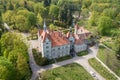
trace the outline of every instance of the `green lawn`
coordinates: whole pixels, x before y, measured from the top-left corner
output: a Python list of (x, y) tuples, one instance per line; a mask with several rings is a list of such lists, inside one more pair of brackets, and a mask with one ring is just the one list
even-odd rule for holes
[(116, 47), (115, 40), (108, 40), (104, 42), (102, 43), (111, 49), (114, 50), (116, 50)]
[(120, 60), (117, 59), (115, 55), (115, 52), (109, 50), (104, 47), (100, 46), (99, 49), (97, 56), (100, 60), (104, 62), (107, 66), (119, 76), (120, 76)]
[(73, 64), (69, 64), (61, 67), (46, 71), (41, 73), (41, 77), (42, 79), (40, 80), (94, 80), (90, 74), (81, 66), (75, 63), (71, 63)]
[(62, 57), (56, 59), (57, 62), (63, 61), (69, 59), (73, 58), (69, 55), (66, 56)]
[(77, 54), (77, 56), (83, 56), (88, 54), (88, 52), (87, 51), (83, 51), (75, 54)]
[(89, 60), (90, 65), (97, 71), (97, 72), (101, 74), (101, 76), (102, 76), (107, 80), (117, 80), (117, 78), (112, 74), (104, 67), (102, 66), (100, 62), (99, 62), (94, 58), (90, 59)]

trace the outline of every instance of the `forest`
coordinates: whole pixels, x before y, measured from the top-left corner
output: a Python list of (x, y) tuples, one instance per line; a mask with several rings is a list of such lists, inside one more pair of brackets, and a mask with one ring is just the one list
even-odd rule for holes
[(43, 21), (46, 20), (47, 26), (50, 26), (47, 28), (53, 29), (57, 27), (61, 27), (67, 29), (71, 26), (72, 26), (73, 20), (78, 24), (78, 25), (83, 26), (92, 32), (93, 32), (94, 35), (98, 35), (103, 37), (105, 36), (110, 37), (115, 40), (116, 46), (116, 55), (117, 53), (119, 58), (120, 56), (120, 4), (120, 0), (0, 0), (0, 72), (0, 78), (4, 80), (29, 80), (29, 79), (31, 75), (31, 71), (29, 67), (28, 55), (27, 51), (28, 47), (21, 39), (21, 35), (16, 35), (18, 34), (8, 32), (2, 24), (7, 23), (12, 30), (16, 30), (20, 32), (24, 32), (31, 33), (34, 29), (35, 33), (38, 29), (43, 29)]

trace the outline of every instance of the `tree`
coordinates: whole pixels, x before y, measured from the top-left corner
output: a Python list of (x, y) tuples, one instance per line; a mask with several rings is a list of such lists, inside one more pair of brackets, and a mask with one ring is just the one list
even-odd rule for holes
[(15, 9), (19, 8), (20, 6), (18, 2), (15, 4)]
[(27, 22), (27, 26), (31, 26), (30, 27), (35, 25), (37, 21), (36, 22), (36, 17), (34, 13), (32, 13), (32, 12), (28, 14), (26, 22)]
[(50, 6), (51, 0), (44, 0), (43, 2), (45, 7)]
[(91, 5), (91, 1), (89, 0), (83, 0), (83, 3), (82, 1), (83, 8), (87, 8)]
[[(59, 20), (65, 23), (67, 23), (67, 25), (71, 25), (72, 19), (72, 14), (76, 11), (80, 12), (79, 13), (79, 17), (80, 16), (81, 8), (81, 1), (79, 0), (75, 1), (69, 0), (59, 0), (57, 4), (59, 7), (59, 15), (58, 16)], [(77, 1), (77, 5), (76, 3)], [(69, 18), (68, 19), (68, 17), (69, 17)]]
[(38, 12), (37, 19), (37, 23), (41, 25), (43, 25), (43, 19), (39, 13)]
[(99, 19), (98, 25), (98, 29), (99, 31), (102, 35), (110, 35), (110, 29), (111, 29), (113, 25), (112, 26), (112, 21), (109, 17), (103, 16)]
[(51, 0), (51, 3), (57, 5), (57, 4), (59, 0)]
[(89, 20), (90, 25), (93, 26), (97, 26), (97, 24), (99, 17), (99, 13), (95, 11), (94, 11), (90, 14), (92, 14)]
[(47, 11), (46, 13), (47, 10), (43, 5), (42, 3), (38, 3), (34, 5), (34, 10), (35, 14), (40, 14), (42, 18), (45, 18), (47, 15)]
[(19, 15), (15, 16), (16, 21), (15, 19), (15, 25), (17, 29), (21, 31), (25, 31), (29, 29), (27, 25), (26, 27), (25, 21), (26, 23), (26, 17), (25, 17), (22, 15)]
[(50, 7), (49, 14), (51, 17), (53, 22), (54, 20), (54, 18), (58, 17), (59, 11), (59, 7), (55, 5), (51, 5)]
[(10, 3), (8, 7), (9, 10), (13, 10), (14, 8), (13, 4), (12, 4), (10, 0)]
[(118, 35), (116, 41), (116, 54), (118, 59), (120, 59), (120, 35)]
[(4, 30), (4, 28), (2, 24), (3, 24), (1, 12), (0, 10), (0, 39), (1, 37), (1, 36)]
[(1, 54), (4, 56), (8, 55), (7, 56), (6, 58), (8, 58), (10, 52), (15, 49), (15, 50), (19, 50), (18, 51), (23, 53), (23, 54), (26, 58), (28, 61), (27, 51), (27, 47), (25, 43), (21, 40), (22, 38), (22, 36), (18, 34), (8, 32), (8, 33), (3, 34), (1, 38), (1, 42), (0, 40), (1, 44), (1, 52), (6, 54), (7, 55)]
[(14, 67), (11, 63), (12, 62), (10, 62), (6, 59), (2, 57), (0, 57), (0, 79), (5, 80), (16, 80), (16, 75), (15, 71), (16, 71)]
[(120, 13), (116, 16), (116, 20), (119, 21), (120, 21)]
[(117, 15), (117, 13), (115, 12), (117, 12), (115, 8), (107, 8), (109, 9), (104, 9), (103, 13), (101, 14), (104, 16), (111, 17), (109, 18), (114, 19)]
[(50, 30), (56, 30), (56, 26), (52, 24), (50, 24), (49, 27)]
[(103, 10), (110, 7), (110, 4), (104, 4), (92, 3), (90, 7), (91, 10), (94, 11), (99, 12), (103, 12)]
[(26, 31), (26, 32), (30, 30), (36, 23), (36, 17), (34, 13), (27, 11), (29, 10), (24, 9), (22, 10), (18, 10), (18, 11), (15, 17), (15, 25), (18, 30), (22, 31)]
[(16, 60), (17, 64), (16, 68), (18, 72), (17, 76), (19, 76), (18, 79), (19, 80), (26, 80), (25, 76), (29, 74), (30, 73), (29, 70), (28, 63), (27, 65), (26, 59), (20, 52), (17, 57), (17, 62)]
[[(26, 76), (30, 74), (29, 70), (28, 61), (27, 47), (25, 43), (24, 44), (23, 39), (21, 35), (19, 34), (12, 33), (8, 32), (8, 33), (3, 34), (1, 38), (1, 41), (0, 42), (2, 51), (1, 51), (3, 54), (2, 53), (3, 57), (4, 57), (10, 61), (16, 70), (16, 74), (18, 75), (16, 75), (17, 79), (14, 80), (26, 80)], [(10, 80), (12, 80), (11, 78)]]
[(12, 24), (12, 21), (13, 11), (9, 10), (6, 11), (8, 12), (5, 12), (2, 16), (3, 21), (9, 23), (7, 24)]

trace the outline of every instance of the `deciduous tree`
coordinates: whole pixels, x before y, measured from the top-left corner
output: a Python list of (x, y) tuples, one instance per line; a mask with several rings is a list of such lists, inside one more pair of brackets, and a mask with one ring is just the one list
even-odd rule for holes
[(12, 64), (11, 62), (10, 62), (6, 59), (2, 57), (0, 57), (0, 79), (5, 80), (16, 80), (16, 73), (14, 72), (16, 72), (15, 68)]
[(102, 35), (110, 35), (110, 31), (112, 27), (112, 21), (109, 17), (103, 16), (99, 19), (98, 25), (98, 29), (99, 31)]

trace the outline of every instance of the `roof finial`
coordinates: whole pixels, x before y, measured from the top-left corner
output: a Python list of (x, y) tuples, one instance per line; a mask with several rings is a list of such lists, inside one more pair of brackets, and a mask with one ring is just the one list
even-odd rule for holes
[(45, 32), (46, 32), (46, 22), (44, 18), (44, 23), (43, 27)]
[(72, 32), (72, 27), (70, 25), (69, 31)]

